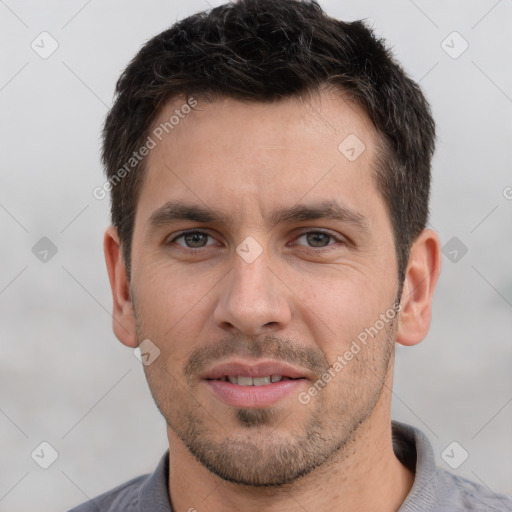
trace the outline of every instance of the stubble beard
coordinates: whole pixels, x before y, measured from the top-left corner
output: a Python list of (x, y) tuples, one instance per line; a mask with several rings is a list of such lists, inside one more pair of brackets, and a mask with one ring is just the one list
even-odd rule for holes
[[(169, 426), (181, 440), (192, 455), (208, 470), (224, 480), (245, 486), (277, 488), (289, 485), (322, 466), (327, 467), (348, 455), (351, 449), (349, 445), (360, 427), (372, 414), (384, 390), (394, 348), (395, 332), (394, 322), (390, 322), (381, 336), (373, 340), (374, 346), (367, 346), (342, 370), (341, 374), (351, 372), (343, 387), (336, 386), (336, 378), (339, 382), (344, 378), (338, 375), (307, 405), (297, 404), (300, 418), (304, 418), (304, 406), (309, 409), (302, 431), (294, 435), (279, 429), (281, 423), (289, 422), (295, 411), (288, 413), (273, 407), (258, 409), (232, 408), (228, 424), (223, 428), (219, 419), (217, 423), (196, 400), (191, 399), (194, 390), (177, 381), (166, 368), (156, 362), (144, 368), (151, 392), (157, 406)], [(138, 322), (138, 340), (145, 340), (141, 327)], [(237, 426), (236, 431), (230, 432), (233, 424)]]

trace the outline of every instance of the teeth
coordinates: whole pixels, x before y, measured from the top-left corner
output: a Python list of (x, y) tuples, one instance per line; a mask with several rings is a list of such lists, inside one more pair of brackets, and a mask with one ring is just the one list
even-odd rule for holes
[(243, 386), (260, 386), (281, 381), (283, 377), (279, 375), (268, 376), (255, 378), (244, 376), (227, 376), (227, 380), (233, 384), (237, 384)]
[(258, 386), (270, 384), (271, 380), (271, 378), (269, 375), (268, 377), (256, 378), (254, 378), (252, 379), (253, 383), (254, 386)]
[(249, 386), (253, 385), (253, 379), (250, 377), (238, 376), (238, 385), (245, 386)]

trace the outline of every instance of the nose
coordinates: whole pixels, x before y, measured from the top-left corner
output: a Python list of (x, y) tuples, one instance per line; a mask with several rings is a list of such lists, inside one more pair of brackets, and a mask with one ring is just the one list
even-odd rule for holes
[(289, 324), (291, 317), (291, 310), (289, 301), (290, 291), (279, 277), (277, 273), (270, 268), (268, 259), (263, 252), (255, 261), (248, 263), (235, 253), (233, 266), (227, 275), (218, 285), (222, 287), (214, 313), (214, 323), (225, 330), (237, 330), (246, 335), (261, 335), (280, 330)]

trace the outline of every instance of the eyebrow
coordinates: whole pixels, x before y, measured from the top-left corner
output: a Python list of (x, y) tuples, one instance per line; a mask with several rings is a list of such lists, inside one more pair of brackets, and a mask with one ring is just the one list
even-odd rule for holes
[[(370, 232), (370, 225), (366, 217), (359, 213), (332, 200), (310, 204), (299, 204), (271, 212), (265, 219), (268, 225), (272, 228), (281, 223), (290, 223), (314, 220), (332, 220), (339, 221), (349, 224), (366, 233)], [(233, 221), (225, 214), (200, 205), (177, 201), (169, 201), (152, 213), (148, 221), (151, 230), (159, 228), (177, 221), (184, 220), (202, 223), (222, 224), (226, 226), (232, 226)]]

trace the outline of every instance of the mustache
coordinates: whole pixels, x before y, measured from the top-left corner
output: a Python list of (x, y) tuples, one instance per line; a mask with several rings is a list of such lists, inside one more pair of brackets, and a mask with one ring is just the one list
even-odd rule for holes
[(223, 360), (231, 356), (238, 356), (251, 359), (267, 358), (307, 368), (319, 376), (326, 372), (330, 366), (325, 354), (319, 350), (302, 346), (290, 340), (268, 335), (260, 338), (242, 337), (230, 337), (219, 341), (214, 344), (205, 346), (197, 349), (191, 354), (184, 369), (185, 377), (192, 378), (203, 372), (205, 368), (214, 362)]

